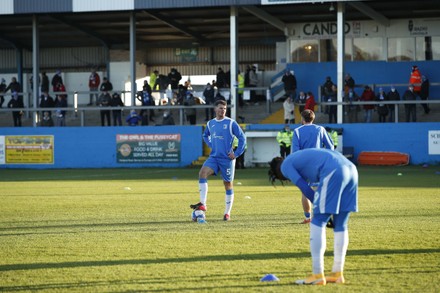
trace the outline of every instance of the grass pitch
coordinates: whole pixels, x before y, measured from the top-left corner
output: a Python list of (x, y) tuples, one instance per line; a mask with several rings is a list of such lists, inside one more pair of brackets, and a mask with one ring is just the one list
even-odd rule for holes
[[(291, 184), (271, 186), (267, 178), (267, 169), (237, 170), (235, 184), (235, 202), (230, 222), (222, 221), (224, 206), (224, 188), (220, 178), (210, 177), (208, 203), (207, 224), (203, 225), (191, 222), (189, 205), (198, 201), (198, 169), (114, 169), (86, 170), (0, 170), (0, 291), (19, 292), (35, 291), (50, 292), (192, 292), (201, 291), (224, 292), (432, 292), (440, 292), (440, 167), (407, 166), (403, 167), (360, 167), (359, 213), (352, 214), (349, 225), (350, 240), (345, 269), (347, 284), (307, 287), (294, 285), (295, 280), (311, 273), (308, 226), (297, 224), (303, 219), (299, 190)], [(327, 229), (326, 273), (331, 270), (333, 245), (332, 230)], [(259, 282), (260, 278), (269, 273), (281, 278), (279, 282)]]

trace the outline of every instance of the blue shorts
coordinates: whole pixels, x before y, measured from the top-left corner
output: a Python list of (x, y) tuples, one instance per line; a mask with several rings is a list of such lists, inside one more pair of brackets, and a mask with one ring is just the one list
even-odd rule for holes
[(226, 159), (219, 159), (210, 157), (204, 162), (203, 166), (211, 168), (216, 176), (220, 170), (222, 175), (223, 181), (230, 182), (234, 181), (235, 167), (235, 158), (234, 160)]
[(318, 189), (316, 190), (313, 205), (313, 214), (338, 214), (341, 212), (357, 212), (358, 208), (357, 198), (358, 186), (358, 173), (355, 166), (346, 165), (339, 169), (334, 169), (320, 179)]

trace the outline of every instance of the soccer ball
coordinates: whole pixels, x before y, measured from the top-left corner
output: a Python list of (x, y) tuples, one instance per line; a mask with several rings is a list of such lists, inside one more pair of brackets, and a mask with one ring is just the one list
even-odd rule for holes
[(202, 210), (194, 210), (191, 215), (192, 221), (200, 223), (205, 222), (205, 212)]

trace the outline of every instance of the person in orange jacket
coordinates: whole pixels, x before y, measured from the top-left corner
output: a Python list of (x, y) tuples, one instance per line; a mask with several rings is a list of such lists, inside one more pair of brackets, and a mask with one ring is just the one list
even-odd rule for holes
[(416, 95), (419, 96), (421, 89), (422, 77), (417, 65), (413, 65), (415, 66), (412, 66), (412, 71), (410, 76), (409, 83), (413, 85), (413, 90)]

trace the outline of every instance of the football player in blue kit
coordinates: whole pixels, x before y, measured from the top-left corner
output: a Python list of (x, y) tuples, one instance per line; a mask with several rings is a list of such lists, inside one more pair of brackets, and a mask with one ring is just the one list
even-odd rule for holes
[[(279, 160), (273, 171), (278, 174), (279, 179), (287, 179), (294, 183), (313, 204), (313, 215), (310, 227), (310, 244), (313, 274), (305, 279), (296, 281), (297, 284), (321, 285), (328, 283), (344, 283), (343, 269), (349, 240), (348, 233), (348, 223), (350, 212), (358, 212), (358, 173), (355, 165), (338, 152), (325, 149), (311, 149), (295, 151), (284, 160)], [(334, 261), (331, 273), (325, 277), (324, 272), (324, 255), (326, 247), (326, 224), (331, 216), (333, 216), (334, 228)], [(308, 182), (319, 182), (316, 192), (309, 186)]]
[[(199, 187), (200, 203), (189, 205), (193, 209), (206, 211), (207, 207), (206, 205), (208, 192), (208, 182), (207, 178), (212, 175), (216, 175), (220, 172), (222, 177), (225, 189), (225, 208), (223, 220), (227, 221), (230, 219), (230, 215), (234, 199), (233, 183), (235, 172), (235, 159), (244, 152), (246, 144), (246, 138), (243, 131), (236, 121), (226, 116), (227, 104), (225, 100), (217, 100), (214, 105), (214, 109), (216, 117), (208, 121), (203, 134), (203, 141), (212, 149), (209, 157), (205, 162), (199, 172)], [(234, 136), (238, 138), (238, 146), (234, 152), (233, 147)]]

